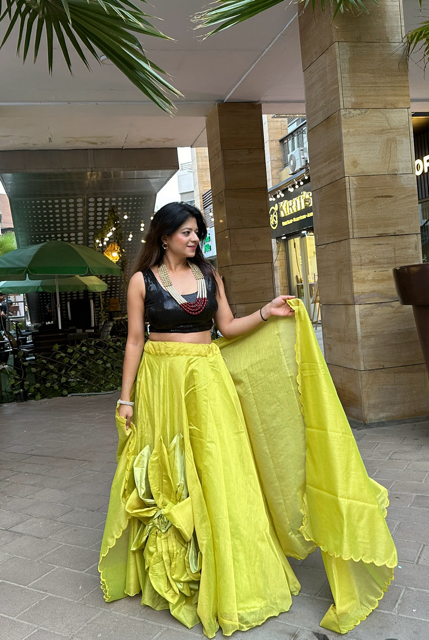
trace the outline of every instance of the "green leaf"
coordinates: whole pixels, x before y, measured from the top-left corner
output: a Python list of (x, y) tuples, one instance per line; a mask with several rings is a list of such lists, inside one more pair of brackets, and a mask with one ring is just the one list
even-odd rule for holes
[[(46, 30), (46, 39), (49, 73), (53, 70), (55, 46), (54, 34), (70, 73), (72, 69), (69, 45), (75, 50), (83, 63), (89, 68), (87, 52), (99, 62), (99, 50), (114, 64), (146, 95), (165, 111), (171, 113), (175, 108), (169, 96), (181, 97), (180, 93), (163, 76), (165, 72), (147, 58), (140, 42), (133, 33), (138, 33), (145, 37), (170, 39), (151, 23), (151, 17), (128, 0), (7, 0), (7, 9), (0, 17), (0, 21), (10, 20), (1, 47), (8, 40), (15, 26), (19, 24), (18, 52), (24, 40), (23, 57), (24, 62), (27, 57), (32, 36), (35, 28), (34, 61), (39, 56), (42, 32)], [(86, 53), (80, 43), (87, 49)]]
[[(195, 14), (192, 19), (197, 29), (211, 27), (218, 24), (216, 28), (208, 32), (204, 37), (208, 37), (251, 18), (275, 6), (284, 0), (217, 0), (209, 6), (209, 8)], [(371, 2), (378, 5), (377, 0), (326, 0), (334, 9), (334, 18), (339, 12), (343, 13), (345, 9), (358, 9), (368, 13), (366, 2)], [(311, 1), (312, 9), (315, 10), (316, 4), (316, 0), (298, 0), (304, 4), (304, 9)], [(325, 0), (319, 0), (323, 11), (325, 8)]]

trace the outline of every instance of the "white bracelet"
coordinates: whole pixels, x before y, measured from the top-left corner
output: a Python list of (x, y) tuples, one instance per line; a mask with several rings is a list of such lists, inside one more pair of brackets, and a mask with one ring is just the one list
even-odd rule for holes
[(134, 402), (129, 401), (125, 401), (120, 399), (117, 402), (117, 404), (130, 406), (134, 406)]

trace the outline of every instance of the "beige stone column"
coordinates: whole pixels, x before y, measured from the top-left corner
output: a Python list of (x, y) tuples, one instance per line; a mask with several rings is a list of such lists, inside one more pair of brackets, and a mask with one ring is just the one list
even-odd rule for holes
[(263, 115), (263, 127), (265, 146), (265, 151), (268, 187), (269, 189), (283, 180), (281, 173), (283, 169), (283, 159), (282, 146), (280, 141), (288, 132), (288, 121), (287, 117), (276, 117), (272, 115)]
[(194, 188), (195, 206), (199, 208), (202, 212), (203, 206), (202, 195), (209, 190), (211, 186), (210, 181), (210, 177), (208, 155), (208, 151), (206, 147), (197, 147), (191, 149), (193, 176)]
[(225, 281), (228, 298), (234, 313), (239, 316), (253, 312), (273, 298), (273, 260), (270, 228), (268, 222), (267, 186), (261, 106), (253, 103), (222, 103), (215, 106), (207, 117), (207, 137), (216, 238), (217, 254), (219, 270)]
[(429, 414), (429, 387), (411, 309), (399, 305), (392, 275), (392, 267), (421, 261), (419, 222), (410, 115), (410, 101), (407, 69), (402, 58), (401, 42), (404, 34), (403, 14), (401, 0), (380, 0), (379, 5), (369, 7), (370, 15), (341, 15), (333, 21), (331, 10), (312, 12), (311, 6), (301, 13), (299, 22), (306, 97), (309, 149), (325, 355), (340, 398), (349, 417), (367, 423)]

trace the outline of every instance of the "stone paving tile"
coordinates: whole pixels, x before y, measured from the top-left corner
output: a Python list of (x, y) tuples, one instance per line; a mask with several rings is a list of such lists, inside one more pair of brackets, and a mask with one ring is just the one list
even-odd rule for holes
[(77, 481), (77, 478), (68, 479), (60, 478), (53, 477), (45, 475), (39, 480), (37, 484), (40, 489), (44, 488), (62, 490), (67, 491), (68, 489), (72, 490)]
[(415, 495), (417, 494), (422, 495), (429, 495), (429, 484), (420, 482), (395, 481), (392, 486), (392, 491), (395, 491), (405, 493), (409, 493)]
[(27, 586), (37, 579), (49, 572), (54, 568), (49, 565), (26, 558), (12, 557), (0, 564), (0, 580), (2, 580), (21, 585)]
[[(397, 460), (390, 458), (389, 459), (383, 462), (382, 464), (382, 468), (385, 469), (395, 469), (399, 471), (403, 471), (404, 470), (408, 467), (409, 463), (409, 461), (403, 460)], [(365, 453), (364, 456), (365, 458)]]
[(74, 492), (79, 493), (107, 496), (111, 495), (110, 494), (110, 486), (104, 482), (100, 482), (88, 483), (83, 482), (75, 485), (74, 488)]
[(42, 629), (38, 629), (40, 630), (35, 631), (32, 635), (28, 637), (28, 640), (64, 640), (70, 637), (53, 633)]
[(5, 582), (0, 582), (0, 609), (1, 613), (10, 617), (15, 617), (42, 599), (46, 597), (46, 594), (24, 587)]
[(426, 477), (428, 475), (426, 471), (415, 471), (407, 469), (400, 471), (396, 469), (380, 469), (372, 476), (378, 481), (388, 480), (403, 481), (407, 481), (424, 482)]
[(412, 541), (399, 539), (396, 535), (395, 537), (395, 542), (398, 554), (398, 560), (399, 564), (406, 562), (412, 563), (416, 562), (421, 552), (423, 546), (421, 543)]
[(97, 562), (95, 563), (87, 569), (86, 568), (85, 573), (99, 577), (98, 564), (99, 548), (96, 549), (97, 555)]
[(9, 530), (0, 530), (0, 548), (4, 545), (21, 536), (20, 535), (20, 534), (13, 532)]
[(5, 617), (0, 615), (0, 620), (1, 640), (23, 640), (29, 636), (37, 628), (32, 625), (26, 624), (22, 622)]
[(93, 608), (58, 597), (48, 596), (43, 600), (36, 604), (26, 611), (18, 616), (19, 620), (25, 621), (43, 628), (49, 631), (61, 633), (65, 635), (70, 635), (74, 634), (83, 626), (96, 616), (98, 612)]
[(420, 590), (407, 588), (404, 593), (399, 606), (398, 613), (406, 616), (429, 621), (429, 592)]
[(5, 553), (2, 551), (0, 551), (0, 563), (10, 558), (11, 558), (11, 554)]
[(395, 505), (391, 505), (388, 509), (388, 513), (389, 517), (398, 521), (403, 522), (413, 523), (420, 524), (429, 524), (429, 510), (417, 508), (409, 507), (403, 507)]
[(62, 501), (74, 493), (70, 490), (65, 490), (50, 488), (43, 488), (36, 492), (32, 496), (35, 500), (39, 500), (45, 502), (61, 503), (68, 504)]
[(392, 583), (389, 587), (387, 592), (379, 602), (378, 609), (381, 611), (389, 612), (393, 612), (396, 608), (401, 597), (404, 591), (404, 587), (398, 586)]
[(94, 545), (97, 544), (99, 549), (103, 531), (79, 526), (73, 526), (75, 527), (70, 527), (52, 536), (52, 540), (62, 543), (89, 549)]
[(82, 509), (75, 509), (58, 518), (58, 520), (62, 522), (71, 524), (80, 525), (84, 527), (94, 527), (105, 521), (105, 517), (102, 513), (95, 511), (90, 511)]
[(18, 484), (12, 482), (8, 480), (1, 483), (0, 488), (0, 495), (5, 496), (10, 496), (25, 497), (31, 495), (38, 490), (37, 486), (32, 485)]
[(301, 594), (317, 595), (324, 584), (326, 580), (326, 572), (310, 567), (304, 566), (303, 564), (298, 566), (294, 566), (293, 569), (301, 585)]
[(126, 638), (126, 640), (151, 640), (158, 636), (163, 627), (144, 620), (140, 620), (116, 613), (106, 612), (99, 613), (96, 609), (92, 609), (97, 616), (81, 629), (76, 635), (76, 640), (99, 640), (100, 637), (104, 640), (119, 640), (119, 638)]
[[(185, 631), (187, 629), (167, 610), (157, 611), (148, 606), (143, 606), (139, 603), (139, 611), (137, 617), (141, 620), (148, 621), (172, 629)], [(198, 635), (202, 634), (202, 628), (200, 625), (188, 630)], [(133, 607), (133, 611), (137, 611), (137, 609)]]
[(68, 526), (63, 523), (45, 518), (28, 517), (25, 521), (11, 528), (10, 530), (15, 532), (40, 538), (47, 538), (54, 534), (64, 529)]
[(4, 452), (0, 452), (0, 460), (10, 461), (13, 460), (17, 461), (25, 459), (28, 457), (27, 455), (19, 454), (11, 452), (3, 451)]
[(422, 543), (429, 544), (429, 526), (422, 526), (418, 524), (413, 522), (406, 522), (400, 522), (397, 528), (396, 532), (396, 536), (400, 538)]
[[(424, 545), (422, 549), (421, 553), (418, 559), (418, 564), (429, 566), (429, 546)], [(429, 591), (429, 586), (428, 589)]]
[(43, 557), (43, 561), (55, 565), (80, 571), (84, 571), (94, 565), (94, 563), (98, 562), (99, 554), (97, 551), (65, 544)]
[(413, 507), (424, 509), (429, 509), (429, 496), (425, 495), (421, 495), (417, 494), (418, 495), (415, 495), (411, 504), (412, 508)]
[(412, 470), (425, 471), (429, 472), (429, 460), (427, 461), (413, 461), (409, 463), (408, 468)]
[(429, 636), (429, 623), (427, 622), (403, 616), (388, 614), (377, 609), (362, 623), (353, 629), (350, 635), (346, 635), (347, 640), (386, 640), (390, 639), (401, 640), (426, 640)]
[(18, 473), (12, 470), (4, 469), (0, 469), (0, 480), (4, 480)]
[[(196, 635), (192, 633), (192, 629), (187, 631), (185, 627), (185, 630), (179, 631), (175, 629), (165, 629), (157, 638), (157, 640), (195, 640), (195, 638), (203, 638), (206, 636), (200, 635)], [(235, 631), (234, 636), (237, 638), (245, 635), (250, 640), (256, 640), (256, 638), (262, 638), (262, 636), (258, 636), (254, 635), (255, 630), (251, 630), (244, 634)], [(265, 636), (265, 638), (269, 637), (272, 640), (277, 640), (281, 638), (285, 640), (289, 640), (293, 638), (292, 634), (287, 636), (285, 635), (271, 635), (269, 636)], [(216, 634), (216, 638), (223, 637), (218, 634)], [(267, 626), (269, 623), (266, 623)]]
[(28, 473), (18, 473), (10, 478), (8, 482), (15, 483), (31, 485), (37, 485), (42, 480), (44, 476)]
[(73, 507), (83, 509), (90, 511), (97, 511), (108, 504), (108, 499), (104, 496), (93, 495), (87, 494), (72, 494), (67, 500), (67, 504)]
[(305, 595), (305, 593), (292, 598), (292, 605), (289, 611), (281, 614), (275, 619), (291, 626), (301, 627), (313, 631), (313, 630), (320, 631), (319, 624), (329, 608), (330, 603), (324, 600)]
[(43, 592), (77, 601), (79, 601), (96, 587), (101, 591), (99, 584), (99, 578), (84, 573), (63, 568), (57, 568), (31, 584), (32, 589), (36, 589)]
[(427, 566), (416, 564), (404, 563), (403, 565), (399, 565), (395, 570), (395, 585), (399, 586), (410, 587), (418, 589), (427, 590), (429, 589), (429, 578)]
[[(99, 575), (97, 570), (97, 575), (93, 576), (97, 579), (97, 587), (83, 597), (79, 602), (88, 606), (91, 606), (103, 611), (109, 610), (128, 615), (132, 617), (138, 617), (138, 615), (141, 611), (142, 605), (140, 604), (141, 596), (127, 597), (107, 604), (104, 599), (102, 590), (99, 584)], [(82, 575), (91, 575), (86, 572)]]
[(2, 495), (0, 498), (0, 506), (2, 509), (6, 509), (10, 511), (19, 511), (26, 507), (31, 507), (35, 502), (29, 498)]
[(71, 506), (67, 505), (46, 502), (42, 502), (35, 500), (33, 500), (31, 505), (22, 507), (20, 512), (36, 517), (43, 518), (47, 518), (53, 520), (57, 519), (71, 510)]
[(28, 519), (28, 516), (24, 515), (21, 513), (17, 513), (8, 510), (0, 509), (0, 528), (4, 529), (8, 529), (13, 527), (19, 524)]
[(15, 556), (37, 560), (41, 558), (46, 554), (60, 546), (60, 544), (47, 539), (37, 538), (23, 535), (16, 538), (2, 547), (2, 551)]

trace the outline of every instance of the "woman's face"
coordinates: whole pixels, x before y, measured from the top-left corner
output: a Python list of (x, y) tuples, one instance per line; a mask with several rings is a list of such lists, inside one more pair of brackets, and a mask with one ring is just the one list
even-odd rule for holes
[(169, 248), (166, 250), (177, 256), (188, 259), (194, 256), (199, 243), (197, 220), (194, 217), (190, 216), (172, 235), (164, 237), (163, 240)]

